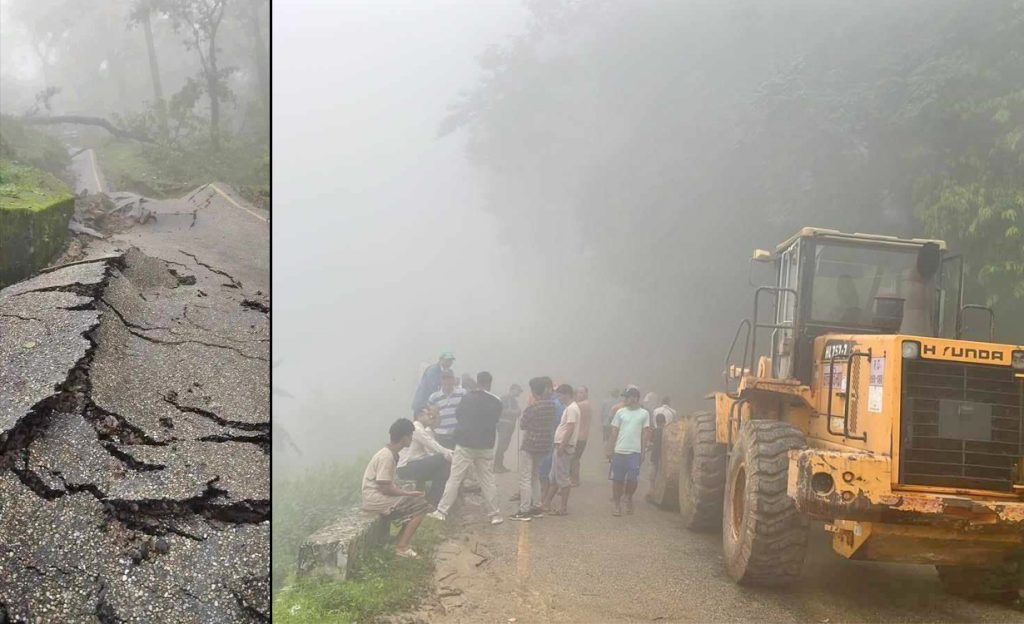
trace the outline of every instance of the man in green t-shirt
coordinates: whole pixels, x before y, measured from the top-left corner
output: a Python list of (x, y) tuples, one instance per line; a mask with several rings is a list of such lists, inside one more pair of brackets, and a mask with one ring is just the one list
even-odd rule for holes
[(627, 514), (633, 514), (633, 496), (636, 490), (639, 477), (641, 458), (649, 441), (651, 419), (648, 411), (640, 406), (640, 393), (637, 388), (631, 387), (624, 393), (625, 405), (612, 417), (607, 455), (611, 465), (611, 478), (613, 485), (614, 516), (620, 516), (622, 512), (621, 501), (625, 493)]

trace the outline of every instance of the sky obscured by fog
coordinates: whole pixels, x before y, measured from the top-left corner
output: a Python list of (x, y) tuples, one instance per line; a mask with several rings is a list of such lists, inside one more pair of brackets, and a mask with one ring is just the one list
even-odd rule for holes
[(436, 140), (439, 124), (461, 89), (471, 88), (478, 79), (477, 54), (522, 29), (526, 13), (519, 0), (496, 2), (388, 3), (293, 1), (274, 4), (273, 33), (274, 337), (274, 384), (296, 398), (273, 397), (274, 418), (304, 451), (304, 460), (346, 459), (381, 442), (392, 420), (407, 415), (421, 364), (432, 362), (443, 348), (457, 351), (456, 371), (489, 369), (504, 386), (532, 371), (516, 370), (509, 352), (533, 320), (525, 315), (524, 294), (508, 281), (514, 259), (500, 240), (491, 218), (480, 210), (483, 188), (464, 155), (465, 137), (459, 134)]

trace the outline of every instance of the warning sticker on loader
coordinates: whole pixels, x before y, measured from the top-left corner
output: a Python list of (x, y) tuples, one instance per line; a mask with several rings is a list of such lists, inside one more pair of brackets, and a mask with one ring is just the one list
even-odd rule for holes
[(883, 409), (884, 387), (885, 357), (871, 359), (870, 370), (868, 400), (868, 412), (881, 413)]
[(833, 368), (827, 361), (823, 366), (822, 379), (823, 386), (827, 389), (829, 386), (831, 376), (831, 387), (833, 392), (844, 393), (847, 391), (847, 383), (846, 366), (837, 362)]

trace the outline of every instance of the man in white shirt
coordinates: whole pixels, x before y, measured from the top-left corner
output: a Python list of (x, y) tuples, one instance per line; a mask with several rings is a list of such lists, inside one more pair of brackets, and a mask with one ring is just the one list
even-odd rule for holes
[(402, 526), (394, 550), (399, 557), (417, 558), (417, 554), (409, 545), (413, 535), (429, 509), (422, 492), (407, 490), (397, 487), (394, 482), (397, 460), (399, 452), (410, 445), (415, 426), (409, 419), (401, 418), (394, 422), (389, 430), (390, 442), (375, 454), (368, 464), (363, 476), (361, 489), (363, 510), (382, 514), (390, 521)]
[[(546, 494), (542, 507), (551, 509), (550, 515), (565, 515), (567, 511), (567, 504), (571, 490), (571, 466), (578, 438), (581, 413), (579, 406), (574, 400), (575, 390), (567, 384), (561, 384), (555, 391), (566, 406), (555, 432), (551, 471), (549, 475), (550, 486)], [(561, 507), (551, 507), (556, 494), (561, 494)]]
[(442, 496), (446, 482), (449, 476), (452, 457), (452, 451), (442, 446), (435, 438), (431, 429), (436, 423), (437, 415), (427, 407), (419, 411), (414, 424), (411, 445), (400, 453), (397, 470), (399, 478), (420, 483), (431, 482), (426, 494), (426, 501), (435, 508)]
[(666, 425), (667, 424), (675, 421), (677, 413), (670, 405), (670, 397), (666, 396), (662, 400), (660, 406), (653, 410), (653, 417), (656, 419), (659, 414), (664, 415)]

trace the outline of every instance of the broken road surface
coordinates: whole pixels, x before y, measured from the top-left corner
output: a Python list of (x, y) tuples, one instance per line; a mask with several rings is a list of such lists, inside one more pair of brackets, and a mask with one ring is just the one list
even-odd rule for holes
[(236, 199), (204, 186), (182, 199), (146, 203), (157, 219), (101, 240), (89, 240), (78, 257), (0, 291), (0, 622), (257, 622), (269, 620), (269, 392), (269, 233), (265, 214)]

